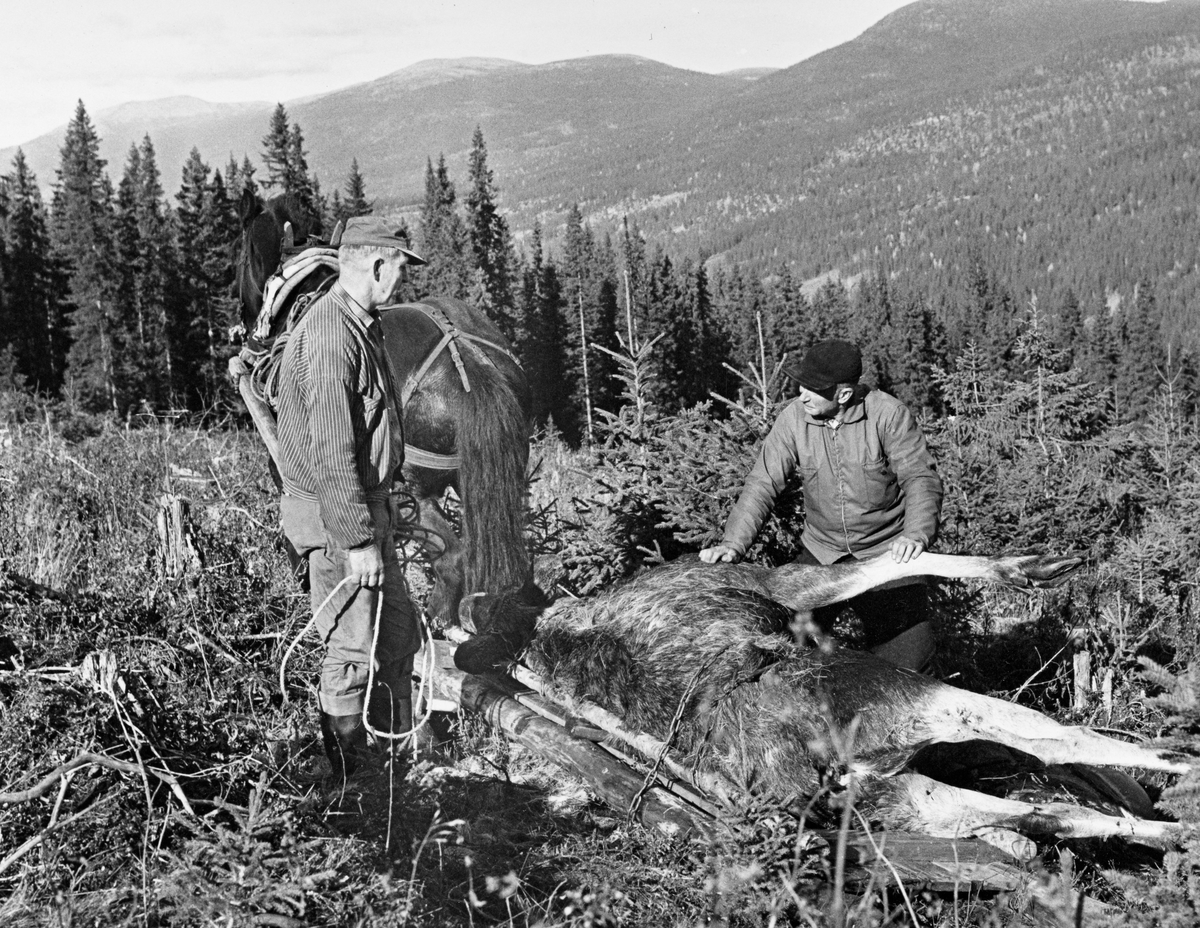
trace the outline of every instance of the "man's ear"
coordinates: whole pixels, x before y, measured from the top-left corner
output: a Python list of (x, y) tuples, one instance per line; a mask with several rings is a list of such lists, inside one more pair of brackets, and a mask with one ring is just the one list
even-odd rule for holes
[(851, 401), (855, 393), (855, 388), (851, 386), (843, 386), (838, 389), (836, 396), (836, 402), (840, 405), (846, 405)]
[(373, 271), (374, 279), (378, 282), (381, 278), (381, 270), (385, 262), (382, 258), (377, 258), (373, 263)]

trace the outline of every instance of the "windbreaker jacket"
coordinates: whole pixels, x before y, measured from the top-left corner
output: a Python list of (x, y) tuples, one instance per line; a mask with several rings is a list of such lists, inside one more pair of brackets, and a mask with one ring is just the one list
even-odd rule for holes
[(784, 409), (767, 436), (737, 502), (726, 523), (723, 543), (744, 555), (792, 474), (797, 474), (802, 482), (805, 514), (802, 542), (822, 563), (829, 564), (848, 554), (864, 559), (884, 552), (901, 534), (931, 545), (937, 532), (943, 487), (925, 440), (910, 411), (898, 399), (874, 389), (837, 419), (821, 420), (811, 417), (798, 399)]
[(367, 312), (338, 284), (309, 308), (289, 337), (283, 353), (276, 402), (281, 459), (278, 463), (285, 494), (319, 502), (321, 519), (332, 542), (346, 551), (374, 541), (374, 528), (367, 500), (387, 500), (395, 474), (403, 460), (403, 439), (397, 411), (398, 401), (382, 340), (382, 327), (376, 313)]

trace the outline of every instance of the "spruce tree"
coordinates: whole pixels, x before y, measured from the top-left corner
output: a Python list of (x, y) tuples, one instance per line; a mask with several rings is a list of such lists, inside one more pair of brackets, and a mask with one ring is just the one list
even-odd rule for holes
[(268, 132), (262, 139), (263, 150), (262, 157), (267, 170), (266, 187), (269, 191), (285, 193), (289, 192), (293, 179), (291, 130), (286, 110), (282, 103), (278, 103), (271, 117)]
[(63, 295), (66, 283), (52, 253), (49, 231), (49, 219), (35, 176), (29, 169), (23, 151), (19, 148), (12, 163), (12, 170), (0, 183), (4, 211), (0, 249), (3, 255), (3, 272), (0, 277), (0, 342), (10, 345), (16, 370), (25, 384), (40, 392), (54, 392), (61, 386), (68, 341), (63, 315)]
[(557, 272), (552, 263), (545, 260), (541, 225), (536, 221), (531, 235), (529, 259), (522, 272), (522, 286), (519, 310), (517, 340), (518, 352), (530, 381), (534, 420), (542, 424), (552, 421), (568, 441), (577, 442), (579, 437), (577, 410), (572, 406), (573, 383), (568, 375), (566, 359), (566, 326), (563, 314), (562, 291)]
[(72, 398), (86, 408), (120, 411), (125, 398), (118, 391), (117, 359), (122, 349), (116, 301), (117, 280), (113, 242), (113, 190), (104, 169), (105, 161), (99, 157), (99, 139), (83, 104), (80, 100), (65, 135), (52, 201), (52, 238), (55, 251), (66, 270), (71, 311), (71, 344), (67, 359), (66, 385)]
[(730, 359), (730, 340), (714, 311), (705, 262), (701, 260), (696, 263), (694, 270), (689, 270), (687, 279), (688, 297), (691, 312), (694, 344), (694, 357), (683, 383), (683, 403), (690, 406), (708, 399), (712, 391), (730, 397), (737, 388), (733, 376), (725, 365)]
[(586, 416), (590, 405), (593, 426), (598, 412), (604, 410), (615, 412), (619, 406), (619, 392), (615, 359), (609, 352), (618, 352), (617, 327), (617, 289), (615, 265), (610, 241), (606, 246), (599, 245), (590, 229), (584, 226), (582, 214), (577, 204), (573, 204), (567, 215), (561, 278), (564, 312), (567, 324), (567, 364), (578, 387), (573, 405)]
[(131, 398), (155, 408), (166, 408), (175, 392), (175, 347), (169, 333), (174, 308), (176, 267), (173, 226), (166, 207), (153, 144), (147, 134), (140, 147), (131, 147), (124, 175), (118, 188), (116, 218), (118, 232), (115, 250), (121, 260), (119, 270), (121, 337), (125, 350), (117, 362), (126, 384), (124, 388)]
[(137, 217), (141, 155), (136, 145), (131, 144), (124, 172), (117, 188), (114, 206), (114, 241), (116, 282), (115, 325), (119, 331), (118, 341), (122, 346), (116, 357), (117, 376), (122, 392), (145, 396), (148, 387), (139, 369), (147, 362), (146, 339), (146, 322), (138, 296), (141, 273), (141, 246)]
[[(344, 188), (345, 194), (337, 219), (344, 221), (345, 219), (373, 214), (373, 203), (366, 198), (366, 190), (365, 181), (360, 171), (357, 159), (353, 158)], [(337, 197), (337, 190), (333, 195)]]
[(480, 306), (510, 338), (514, 333), (512, 279), (513, 257), (511, 238), (506, 219), (498, 212), (496, 188), (493, 173), (487, 163), (487, 152), (481, 128), (476, 126), (468, 167), (470, 188), (466, 196), (467, 226), (475, 265), (482, 277), (482, 290)]
[(620, 284), (625, 317), (619, 324), (621, 334), (627, 343), (632, 339), (640, 339), (647, 336), (643, 329), (646, 323), (645, 318), (649, 304), (649, 274), (646, 256), (645, 240), (635, 224), (631, 227), (627, 216), (623, 217), (620, 243), (622, 280)]
[(245, 190), (255, 195), (259, 195), (259, 189), (254, 177), (256, 170), (248, 155), (244, 155), (240, 168), (227, 170), (226, 179), (227, 190), (230, 201), (236, 203)]
[(1154, 398), (1161, 383), (1166, 359), (1162, 344), (1161, 328), (1154, 285), (1148, 276), (1143, 276), (1137, 284), (1132, 305), (1121, 310), (1120, 345), (1121, 363), (1116, 367), (1114, 385), (1119, 413), (1122, 419), (1131, 419), (1146, 415), (1152, 410)]
[(319, 234), (325, 209), (317, 179), (309, 177), (307, 159), (302, 130), (298, 123), (293, 123), (290, 130), (288, 148), (288, 172), (285, 192), (296, 197)]
[(233, 396), (227, 373), (228, 358), (234, 353), (229, 332), (240, 322), (240, 305), (233, 291), (233, 268), (228, 258), (239, 232), (235, 201), (229, 196), (224, 179), (219, 171), (214, 171), (204, 203), (205, 209), (200, 218), (200, 237), (197, 245), (202, 257), (204, 276), (209, 288), (204, 314), (188, 316), (192, 344), (202, 347), (195, 355), (193, 363), (199, 365), (199, 376), (193, 380), (191, 397), (207, 409), (222, 398)]
[(650, 359), (648, 399), (667, 410), (676, 411), (683, 402), (686, 384), (690, 377), (688, 369), (694, 360), (695, 343), (691, 310), (670, 257), (659, 250), (650, 263), (644, 321), (641, 336), (647, 339), (661, 336)]
[(468, 256), (469, 245), (467, 231), (456, 208), (456, 194), (453, 182), (449, 178), (444, 156), (439, 156), (437, 169), (428, 160), (425, 183), (425, 197), (420, 219), (421, 247), (419, 253), (428, 261), (428, 265), (418, 271), (415, 282), (419, 296), (434, 295), (466, 299), (469, 295), (473, 275)]
[(229, 352), (227, 330), (236, 323), (236, 302), (230, 292), (232, 272), (228, 258), (229, 250), (237, 232), (232, 205), (219, 171), (211, 173), (197, 149), (193, 149), (183, 169), (180, 189), (176, 196), (176, 211), (181, 247), (180, 275), (181, 305), (173, 335), (180, 351), (187, 387), (185, 398), (189, 405), (211, 406), (225, 391), (224, 363)]
[[(271, 116), (268, 132), (262, 139), (262, 157), (267, 169), (266, 189), (272, 193), (280, 193), (294, 197), (313, 230), (318, 234), (323, 226), (326, 208), (322, 200), (318, 182), (309, 176), (303, 132), (298, 123), (290, 123), (285, 107), (280, 102)], [(253, 169), (246, 163), (239, 173), (239, 185), (254, 192)]]

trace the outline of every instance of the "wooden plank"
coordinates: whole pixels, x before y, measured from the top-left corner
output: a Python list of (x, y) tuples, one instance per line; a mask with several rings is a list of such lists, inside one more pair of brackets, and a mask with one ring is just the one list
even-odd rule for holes
[[(466, 676), (461, 686), (461, 704), (464, 710), (478, 713), (494, 728), (503, 732), (510, 738), (585, 779), (605, 803), (618, 810), (628, 809), (643, 787), (644, 780), (619, 761), (591, 742), (574, 738), (552, 722), (537, 715), (501, 691), (494, 681), (478, 676)], [(681, 799), (656, 786), (651, 786), (643, 795), (634, 820), (668, 834), (679, 835), (698, 832), (710, 827), (704, 815)]]
[[(937, 891), (953, 891), (956, 885), (960, 891), (967, 889), (1013, 890), (1027, 883), (1028, 875), (1012, 857), (984, 842), (972, 839), (960, 840), (889, 831), (870, 835), (860, 832), (850, 832), (847, 837), (847, 863), (853, 876), (851, 883), (860, 884), (875, 874), (874, 882), (894, 885), (897, 875), (904, 884), (926, 885)], [(837, 843), (837, 833), (830, 831), (816, 832), (834, 849)]]
[[(434, 698), (452, 701), (464, 710), (479, 714), (494, 728), (587, 781), (602, 800), (616, 810), (627, 810), (643, 787), (644, 778), (593, 742), (572, 737), (562, 726), (542, 717), (512, 697), (516, 685), (502, 679), (464, 674), (453, 665), (453, 643), (434, 640), (432, 653)], [(659, 786), (651, 786), (643, 795), (635, 820), (669, 834), (693, 833), (712, 826), (704, 813)], [(427, 666), (424, 653), (413, 664), (420, 674)]]

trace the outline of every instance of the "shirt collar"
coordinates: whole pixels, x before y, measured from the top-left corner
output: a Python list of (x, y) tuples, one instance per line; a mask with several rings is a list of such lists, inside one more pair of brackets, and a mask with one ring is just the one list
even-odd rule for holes
[(334, 291), (342, 300), (356, 321), (360, 323), (364, 330), (370, 329), (373, 324), (379, 320), (378, 311), (372, 311), (365, 308), (347, 292), (340, 282), (334, 284)]

